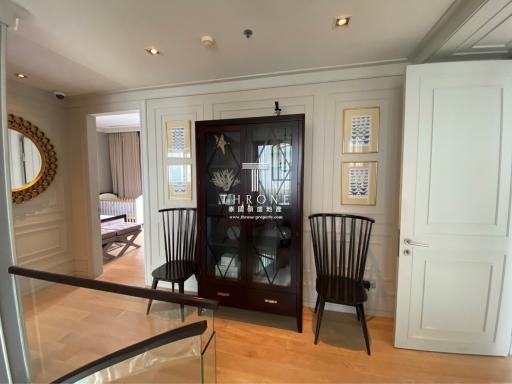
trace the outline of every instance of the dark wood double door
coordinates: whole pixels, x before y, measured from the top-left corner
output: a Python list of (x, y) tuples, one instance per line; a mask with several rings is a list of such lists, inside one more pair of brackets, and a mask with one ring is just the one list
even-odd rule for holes
[(304, 114), (252, 118), (202, 121), (196, 122), (197, 154), (198, 217), (199, 231), (198, 253), (200, 265), (199, 284), (199, 296), (216, 299), (225, 305), (292, 316), (296, 316), (298, 331), (302, 331), (302, 189)]

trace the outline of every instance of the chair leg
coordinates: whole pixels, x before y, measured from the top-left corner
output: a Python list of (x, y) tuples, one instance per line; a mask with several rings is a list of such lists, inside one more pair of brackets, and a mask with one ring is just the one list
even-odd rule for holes
[(319, 305), (320, 295), (317, 294), (317, 297), (315, 306), (314, 313), (317, 313)]
[[(179, 288), (179, 293), (184, 293), (184, 281), (180, 281), (178, 282)], [(185, 305), (181, 304), (180, 307), (181, 319), (183, 323), (184, 321), (184, 306)]]
[(364, 309), (363, 305), (362, 304), (358, 306), (362, 325), (365, 341), (367, 353), (369, 355), (371, 355), (370, 344), (369, 337)]
[[(152, 289), (156, 289), (158, 284), (158, 279), (154, 278), (153, 277), (152, 288)], [(152, 303), (152, 299), (150, 299), (148, 303), (147, 310), (147, 315), (149, 314)]]
[(323, 315), (325, 305), (325, 301), (323, 297), (321, 297), (319, 301), (319, 307), (317, 317), (317, 321), (315, 335), (314, 344), (317, 344)]
[(357, 320), (359, 322), (361, 317), (360, 314), (358, 306), (356, 306), (356, 310)]

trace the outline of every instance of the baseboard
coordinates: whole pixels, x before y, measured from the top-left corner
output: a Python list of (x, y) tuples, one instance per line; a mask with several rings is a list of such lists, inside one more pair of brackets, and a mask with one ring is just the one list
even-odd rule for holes
[[(326, 303), (325, 309), (330, 311), (346, 313), (356, 314), (355, 307), (348, 306), (337, 304), (330, 303)], [(394, 318), (394, 314), (388, 311), (384, 311), (365, 307), (365, 311), (367, 316), (383, 317), (388, 318)], [(309, 301), (304, 301), (303, 305), (313, 311), (316, 303)]]

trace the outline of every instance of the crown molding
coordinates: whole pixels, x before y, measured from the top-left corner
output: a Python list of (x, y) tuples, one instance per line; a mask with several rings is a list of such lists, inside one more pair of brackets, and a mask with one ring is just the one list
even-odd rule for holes
[(512, 26), (512, 0), (456, 0), (426, 36), (411, 59), (414, 64), (437, 61), (453, 61), (491, 59), (505, 59), (512, 58), (512, 36), (506, 35)]
[(66, 104), (67, 107), (79, 107), (101, 103), (113, 103), (182, 96), (191, 96), (200, 94), (230, 92), (311, 84), (385, 77), (394, 76), (403, 76), (408, 62), (404, 59), (376, 63), (361, 64), (324, 69), (318, 69), (275, 73), (248, 77), (241, 77), (200, 82), (173, 84), (137, 89), (91, 95), (82, 95), (70, 97)]

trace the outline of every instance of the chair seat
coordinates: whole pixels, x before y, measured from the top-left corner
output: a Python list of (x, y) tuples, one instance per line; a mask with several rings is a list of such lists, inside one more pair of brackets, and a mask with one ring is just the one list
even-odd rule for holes
[(361, 282), (357, 281), (353, 279), (335, 276), (328, 276), (325, 275), (317, 277), (316, 288), (318, 294), (325, 297), (325, 301), (348, 305), (355, 305), (362, 304), (367, 301), (367, 293)]
[(174, 282), (182, 281), (186, 280), (197, 272), (197, 267), (195, 262), (187, 261), (178, 261), (180, 260), (166, 263), (155, 269), (152, 273), (153, 278), (163, 281)]

